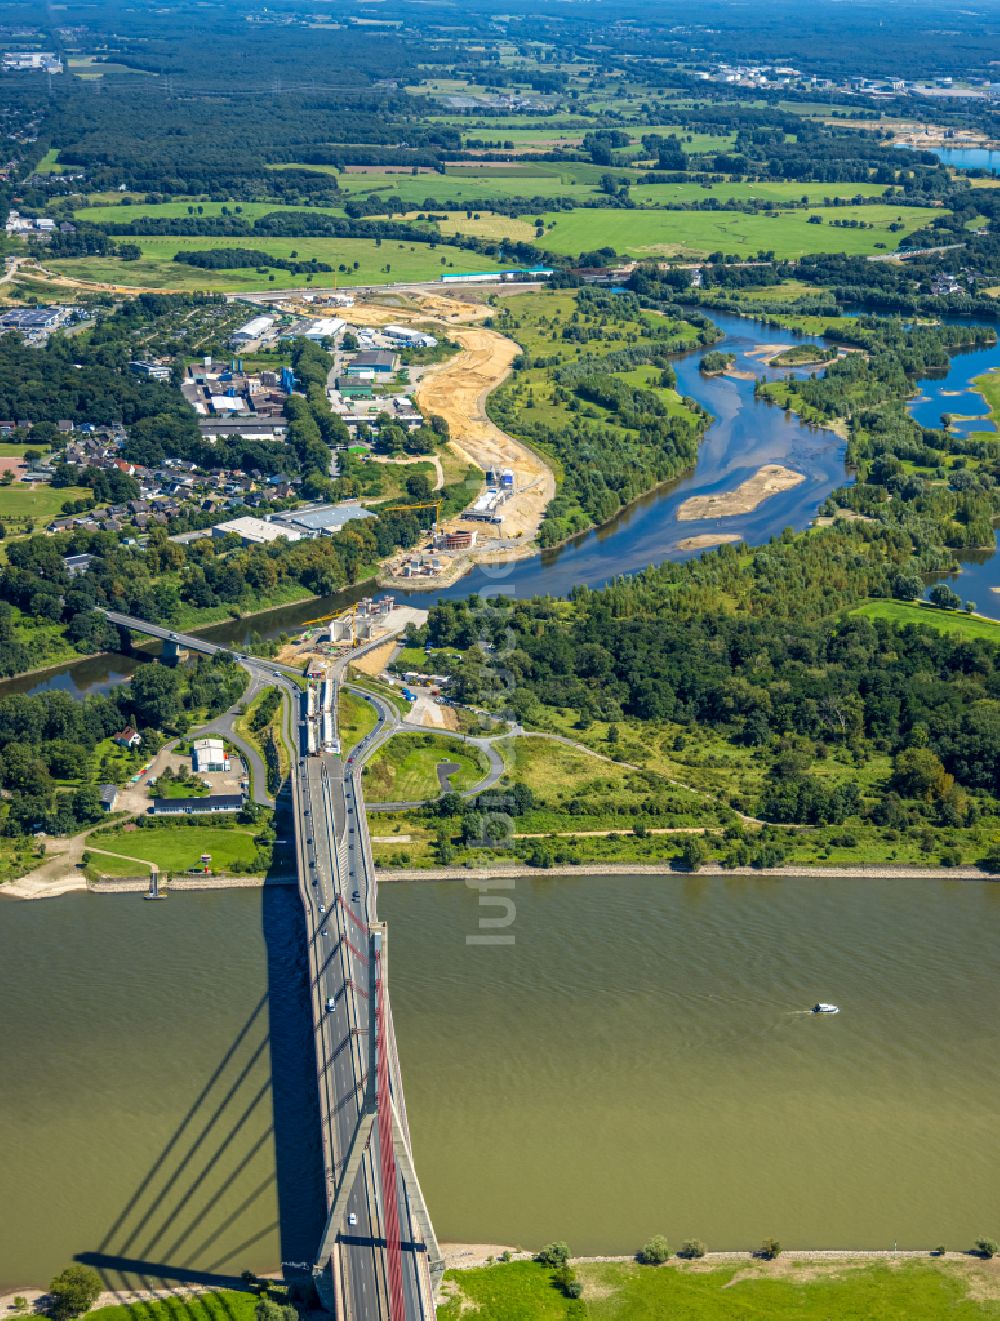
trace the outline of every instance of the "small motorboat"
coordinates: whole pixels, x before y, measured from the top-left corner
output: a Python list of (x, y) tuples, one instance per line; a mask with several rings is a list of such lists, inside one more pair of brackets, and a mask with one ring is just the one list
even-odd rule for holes
[(817, 1002), (810, 1011), (815, 1014), (835, 1014), (840, 1012), (838, 1006), (830, 1003), (822, 1002)]

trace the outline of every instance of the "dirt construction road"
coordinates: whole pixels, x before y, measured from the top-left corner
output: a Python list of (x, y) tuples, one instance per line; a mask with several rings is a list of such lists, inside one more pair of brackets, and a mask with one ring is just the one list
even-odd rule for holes
[(489, 420), (485, 406), (487, 396), (506, 378), (520, 349), (514, 342), (478, 323), (490, 316), (491, 309), (483, 303), (422, 291), (412, 291), (393, 300), (393, 306), (379, 306), (373, 299), (337, 313), (354, 324), (373, 325), (412, 322), (440, 326), (449, 339), (461, 345), (461, 352), (424, 372), (413, 394), (421, 413), (443, 416), (449, 424), (452, 447), (462, 458), (483, 469), (510, 468), (515, 476), (515, 495), (500, 509), (504, 519), (498, 529), (451, 519), (447, 527), (479, 527), (480, 538), (498, 542), (495, 558), (506, 559), (529, 553), (546, 507), (555, 494), (555, 478), (549, 466), (528, 447), (502, 431)]
[(423, 376), (415, 396), (421, 413), (440, 415), (448, 421), (453, 447), (465, 458), (482, 468), (509, 468), (514, 472), (515, 494), (502, 508), (501, 536), (533, 541), (546, 507), (555, 494), (555, 481), (551, 469), (529, 448), (497, 428), (487, 416), (485, 404), (488, 394), (505, 379), (520, 348), (512, 341), (483, 326), (451, 324), (448, 329), (449, 336), (461, 345), (461, 352)]

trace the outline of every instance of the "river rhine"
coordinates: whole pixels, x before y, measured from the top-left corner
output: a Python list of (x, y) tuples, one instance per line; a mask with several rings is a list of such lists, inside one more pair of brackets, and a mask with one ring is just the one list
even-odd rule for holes
[[(467, 945), (478, 929), (478, 894), (457, 882), (383, 886), (380, 909), (390, 925), (394, 1012), (418, 1169), (441, 1239), (526, 1244), (564, 1236), (577, 1252), (631, 1252), (652, 1232), (701, 1237), (714, 1248), (747, 1247), (774, 1233), (788, 1246), (963, 1246), (1000, 1224), (1000, 1160), (994, 1134), (1000, 1081), (1000, 885), (954, 882), (665, 877), (519, 880), (513, 946)], [(0, 1202), (0, 1288), (43, 1284), (77, 1252), (153, 1280), (161, 1270), (229, 1275), (307, 1258), (318, 1236), (313, 1097), (297, 897), (293, 889), (180, 894), (158, 905), (134, 896), (70, 896), (44, 903), (6, 903), (0, 911), (0, 1001), (4, 1006), (4, 1058), (0, 1078), (0, 1135), (7, 1195)], [(818, 998), (838, 1002), (843, 1012), (829, 1019), (801, 1012)]]
[[(1000, 886), (957, 883), (668, 879), (519, 881), (515, 947), (466, 946), (476, 927), (476, 896), (458, 883), (384, 887), (380, 907), (391, 923), (394, 1010), (418, 1165), (441, 1238), (532, 1243), (565, 1236), (577, 1251), (631, 1251), (652, 1232), (704, 1238), (712, 1247), (745, 1246), (772, 1232), (790, 1246), (963, 1245), (1000, 1224), (994, 1111), (1000, 1076), (997, 938)], [(319, 1235), (314, 1100), (298, 899), (293, 890), (174, 895), (167, 903), (75, 895), (47, 903), (0, 905), (0, 994), (4, 1012), (0, 1129), (7, 1197), (0, 1204), (0, 1287), (42, 1284), (76, 1252), (155, 1278), (159, 1268), (223, 1275), (307, 1259)], [(828, 493), (844, 481), (843, 441), (753, 400), (753, 381), (701, 377), (694, 353), (677, 362), (681, 390), (702, 400), (715, 416), (692, 475), (645, 498), (605, 529), (490, 576), (480, 569), (446, 592), (452, 597), (487, 588), (559, 594), (683, 554), (677, 540), (714, 528), (675, 520), (682, 498), (734, 486), (765, 462), (787, 463), (808, 480), (744, 517), (715, 524), (757, 545), (786, 526), (805, 528)], [(1000, 361), (997, 348), (955, 358), (945, 380), (921, 383), (926, 417), (982, 410), (950, 393)], [(13, 681), (3, 689), (94, 691), (120, 682), (136, 662), (102, 657), (51, 676)], [(740, 368), (759, 367), (749, 353), (759, 342), (795, 342), (788, 333), (717, 315)], [(958, 590), (999, 615), (995, 555), (965, 569)], [(272, 635), (323, 612), (314, 602), (265, 617)], [(818, 1021), (800, 1011), (819, 998), (841, 1003), (842, 1015)], [(235, 645), (262, 621), (241, 621), (210, 632)]]

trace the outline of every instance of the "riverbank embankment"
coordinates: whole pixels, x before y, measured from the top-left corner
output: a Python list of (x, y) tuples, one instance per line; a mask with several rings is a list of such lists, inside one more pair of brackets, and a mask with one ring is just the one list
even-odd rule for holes
[(425, 869), (378, 869), (378, 880), (383, 883), (451, 880), (474, 881), (561, 876), (656, 876), (666, 879), (719, 876), (783, 877), (829, 879), (968, 880), (1000, 882), (1000, 876), (972, 866), (958, 866), (951, 868), (887, 867), (883, 866), (857, 867), (820, 867), (803, 864), (761, 869), (746, 867), (724, 868), (707, 864), (692, 872), (678, 871), (664, 864), (625, 863), (605, 864), (588, 862), (575, 865), (557, 865), (545, 868), (497, 864), (491, 868), (440, 867)]
[[(0, 886), (0, 895), (13, 899), (30, 900), (54, 898), (67, 894), (86, 892), (97, 894), (145, 894), (149, 889), (149, 876), (92, 881), (82, 874), (70, 874), (50, 882), (33, 881), (30, 875)], [(245, 889), (258, 889), (268, 886), (295, 886), (298, 882), (296, 876), (203, 876), (175, 877), (168, 882), (161, 882), (161, 894), (165, 895), (171, 892)]]
[[(650, 876), (666, 880), (741, 876), (761, 878), (977, 881), (1000, 883), (1000, 876), (969, 865), (948, 868), (886, 867), (819, 867), (803, 864), (764, 869), (748, 867), (723, 868), (706, 865), (691, 873), (675, 870), (665, 864), (647, 863), (602, 864), (594, 862), (547, 867), (498, 865), (491, 867), (454, 867), (378, 869), (378, 880), (384, 884), (447, 881), (481, 882), (564, 876)], [(116, 894), (148, 892), (149, 878), (129, 878), (90, 882), (84, 877), (69, 876), (55, 884), (32, 883), (29, 877), (0, 886), (0, 896), (24, 900), (55, 898), (72, 893)], [(259, 877), (216, 876), (175, 878), (162, 886), (164, 893), (263, 888), (273, 886), (296, 886), (295, 876)]]
[[(959, 1251), (940, 1253), (933, 1248), (893, 1249), (817, 1249), (783, 1250), (775, 1261), (799, 1267), (810, 1264), (868, 1264), (874, 1261), (931, 1259), (935, 1260), (968, 1261), (974, 1254)], [(511, 1261), (534, 1260), (534, 1253), (516, 1247), (484, 1243), (441, 1243), (440, 1247), (447, 1268), (456, 1270), (480, 1268), (492, 1264), (507, 1252)], [(732, 1250), (728, 1251), (706, 1251), (697, 1261), (706, 1267), (741, 1262), (766, 1263), (752, 1250)], [(590, 1255), (569, 1258), (573, 1266), (608, 1263), (632, 1263), (636, 1261), (636, 1254), (626, 1255)], [(676, 1252), (666, 1265), (685, 1265), (689, 1259), (678, 1257)]]

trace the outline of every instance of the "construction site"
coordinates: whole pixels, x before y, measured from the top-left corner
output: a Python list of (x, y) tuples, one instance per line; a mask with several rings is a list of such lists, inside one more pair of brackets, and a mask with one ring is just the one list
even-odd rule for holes
[[(456, 290), (451, 296), (420, 289), (358, 298), (352, 307), (338, 306), (338, 317), (352, 326), (400, 328), (414, 322), (439, 328), (460, 351), (422, 371), (412, 398), (422, 417), (441, 416), (449, 426), (448, 447), (456, 458), (483, 471), (484, 488), (462, 513), (441, 520), (439, 503), (406, 507), (434, 509), (433, 523), (424, 542), (417, 549), (393, 558), (379, 577), (380, 587), (406, 589), (417, 579), (430, 586), (445, 586), (459, 579), (476, 563), (515, 560), (535, 553), (537, 533), (546, 508), (556, 491), (553, 471), (537, 453), (496, 426), (486, 413), (486, 398), (507, 376), (520, 349), (513, 341), (480, 323), (490, 315), (490, 306)], [(324, 314), (318, 302), (307, 302), (308, 295), (290, 295), (280, 301), (282, 309), (306, 318)]]
[(417, 628), (426, 622), (427, 612), (413, 607), (397, 604), (392, 596), (375, 599), (367, 597), (338, 611), (307, 622), (302, 633), (283, 647), (278, 657), (283, 663), (305, 666), (311, 679), (322, 679), (326, 673), (327, 662), (345, 656), (364, 646), (368, 655), (380, 658), (381, 648), (370, 646), (383, 638), (390, 649), (394, 640), (411, 624)]

